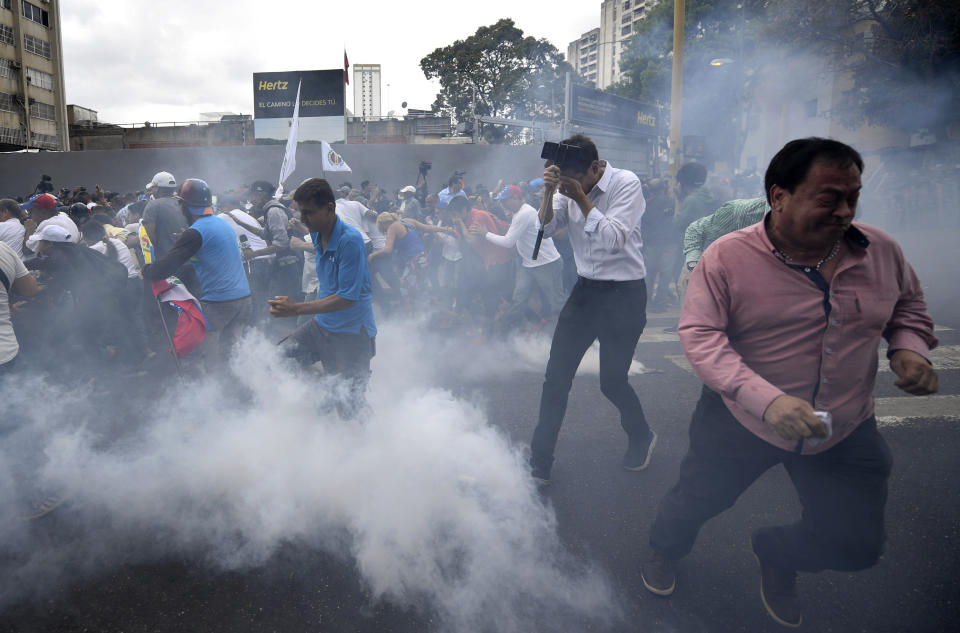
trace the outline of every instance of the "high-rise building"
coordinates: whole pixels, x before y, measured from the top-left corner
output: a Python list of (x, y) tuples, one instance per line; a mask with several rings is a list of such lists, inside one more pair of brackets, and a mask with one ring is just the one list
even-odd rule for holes
[(63, 76), (62, 47), (60, 28), (59, 0), (0, 0), (0, 152), (29, 148), (36, 148), (50, 150), (69, 150), (69, 140)]
[(355, 64), (353, 68), (354, 78), (354, 115), (360, 117), (381, 117), (381, 64)]
[(583, 34), (579, 39), (568, 46), (568, 61), (579, 75), (594, 82), (596, 88), (603, 89), (621, 80), (620, 61), (626, 42), (635, 32), (635, 24), (660, 0), (602, 0), (600, 27)]
[(577, 74), (590, 81), (597, 82), (597, 75), (600, 34), (600, 28), (595, 28), (583, 34), (579, 39), (569, 44), (567, 54), (567, 60)]

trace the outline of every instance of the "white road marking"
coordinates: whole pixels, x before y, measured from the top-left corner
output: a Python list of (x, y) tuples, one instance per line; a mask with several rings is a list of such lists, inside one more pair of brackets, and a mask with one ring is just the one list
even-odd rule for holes
[[(960, 369), (960, 345), (948, 345), (936, 348), (930, 353), (932, 363), (935, 370), (940, 371)], [(665, 355), (664, 358), (672, 362), (680, 368), (690, 373), (693, 373), (693, 369), (687, 358), (683, 355)], [(891, 372), (886, 356), (886, 349), (884, 348), (878, 351), (879, 361), (878, 372), (887, 373)]]
[(942, 419), (946, 421), (960, 421), (960, 395), (943, 395), (941, 396), (926, 396), (922, 397), (910, 396), (879, 398), (875, 398), (875, 410), (878, 423), (882, 426), (895, 426), (913, 419)]

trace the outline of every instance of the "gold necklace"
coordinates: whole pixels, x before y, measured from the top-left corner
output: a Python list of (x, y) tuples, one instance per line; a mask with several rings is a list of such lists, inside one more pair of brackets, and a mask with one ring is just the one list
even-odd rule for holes
[[(840, 249), (840, 240), (838, 239), (833, 245), (829, 253), (816, 264), (815, 270), (819, 272), (822, 266), (836, 257)], [(793, 263), (793, 259), (778, 247), (775, 247), (778, 255), (787, 263)]]

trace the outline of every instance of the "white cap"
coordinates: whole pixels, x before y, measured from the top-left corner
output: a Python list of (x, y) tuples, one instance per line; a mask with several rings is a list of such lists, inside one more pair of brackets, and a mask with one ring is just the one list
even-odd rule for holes
[(168, 188), (175, 188), (177, 185), (175, 178), (168, 172), (163, 171), (156, 173), (150, 183), (145, 185), (144, 189), (149, 189), (153, 187)]
[(400, 189), (400, 193), (414, 193), (416, 192), (416, 188), (414, 186), (408, 185)]
[(68, 230), (61, 226), (54, 224), (48, 224), (37, 231), (35, 234), (37, 240), (53, 242), (71, 242), (72, 240), (71, 236)]

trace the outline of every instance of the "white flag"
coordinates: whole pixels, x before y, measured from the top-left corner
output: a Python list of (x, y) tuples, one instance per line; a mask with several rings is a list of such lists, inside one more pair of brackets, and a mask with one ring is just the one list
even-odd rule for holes
[(326, 172), (330, 171), (335, 172), (353, 172), (349, 165), (343, 159), (326, 141), (322, 141), (322, 169)]
[(284, 182), (296, 168), (296, 153), (298, 141), (299, 118), (300, 90), (302, 84), (302, 80), (298, 84), (297, 95), (285, 153), (279, 177), (279, 185), (275, 194), (275, 198), (279, 198), (282, 195)]

